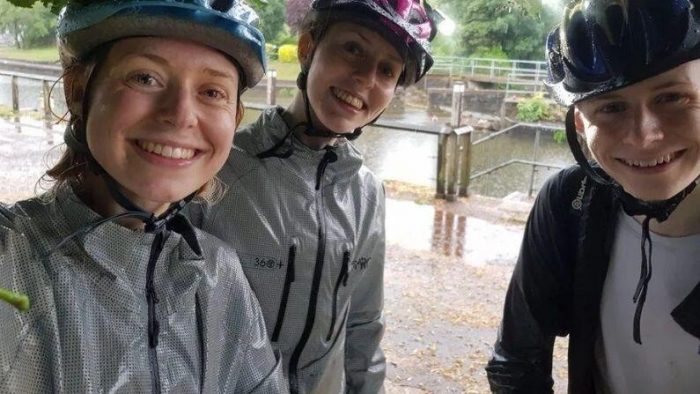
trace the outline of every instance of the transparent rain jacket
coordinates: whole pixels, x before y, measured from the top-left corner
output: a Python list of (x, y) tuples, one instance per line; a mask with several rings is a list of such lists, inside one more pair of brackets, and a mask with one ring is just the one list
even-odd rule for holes
[(98, 215), (81, 203), (69, 189), (64, 187), (53, 196), (23, 201), (9, 207), (0, 206), (0, 286), (30, 295), (31, 309), (21, 313), (7, 304), (0, 302), (0, 392), (28, 393), (135, 392), (277, 393), (287, 391), (280, 367), (266, 337), (259, 307), (242, 273), (235, 253), (218, 240), (197, 230), (196, 237), (188, 240), (173, 230), (166, 239), (152, 275), (155, 302), (150, 312), (146, 293), (147, 267), (154, 236), (110, 223), (73, 239), (51, 254), (50, 250), (68, 235), (99, 219)]
[[(301, 393), (382, 392), (385, 373), (385, 359), (379, 345), (383, 332), (383, 274), (385, 241), (384, 222), (384, 193), (382, 185), (362, 163), (362, 157), (352, 144), (346, 142), (331, 150), (313, 151), (291, 136), (281, 116), (281, 108), (265, 110), (257, 122), (236, 133), (235, 146), (219, 177), (229, 186), (224, 200), (211, 207), (190, 205), (193, 222), (229, 243), (238, 251), (246, 275), (261, 305), (273, 347), (281, 350), (291, 391)], [(256, 157), (282, 141), (275, 154), (264, 158)]]

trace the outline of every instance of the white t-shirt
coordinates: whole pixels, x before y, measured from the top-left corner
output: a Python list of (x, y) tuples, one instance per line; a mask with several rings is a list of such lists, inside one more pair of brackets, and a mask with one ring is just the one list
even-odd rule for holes
[(629, 216), (620, 211), (611, 259), (602, 294), (601, 305), (601, 321), (602, 337), (596, 347), (596, 357), (601, 379), (601, 391), (615, 393), (655, 394), (662, 393), (700, 393), (700, 341), (681, 328), (673, 319), (670, 314), (690, 293), (700, 280), (700, 234), (673, 238), (651, 234), (652, 248), (652, 273), (642, 314), (640, 328), (642, 345), (633, 341), (633, 322), (636, 305), (632, 301), (640, 277), (642, 225)]

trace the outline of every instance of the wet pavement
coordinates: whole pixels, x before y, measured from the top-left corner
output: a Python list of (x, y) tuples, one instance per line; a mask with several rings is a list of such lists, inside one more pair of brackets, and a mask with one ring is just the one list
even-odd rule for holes
[(512, 265), (517, 256), (522, 234), (522, 224), (499, 224), (432, 205), (418, 204), (412, 201), (390, 199), (387, 202), (387, 243), (396, 245), (406, 249), (431, 252), (443, 256), (453, 257), (457, 260), (469, 265), (480, 266), (487, 264), (501, 264)]
[[(433, 199), (429, 188), (419, 188), (387, 181), (387, 248), (385, 282), (386, 335), (383, 344), (388, 362), (387, 393), (489, 393), (488, 386), (483, 368), (488, 359), (496, 335), (506, 289), (517, 255), (526, 216), (533, 201), (516, 196), (512, 199), (497, 199), (474, 196), (451, 203)], [(0, 201), (7, 203), (31, 196), (46, 186), (36, 182), (48, 167), (60, 154), (62, 147), (49, 145), (44, 131), (25, 129), (21, 134), (0, 120)], [(554, 364), (555, 392), (565, 392), (565, 344), (558, 342)], [(55, 134), (55, 141), (61, 141), (60, 134)]]

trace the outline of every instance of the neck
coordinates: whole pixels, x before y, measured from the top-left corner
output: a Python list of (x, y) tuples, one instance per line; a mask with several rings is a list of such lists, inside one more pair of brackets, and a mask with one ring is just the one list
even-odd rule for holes
[[(285, 121), (291, 126), (304, 122), (311, 124), (316, 128), (322, 130), (326, 128), (319, 127), (320, 123), (313, 113), (313, 109), (310, 110), (311, 116), (311, 120), (307, 119), (305, 103), (302, 90), (298, 90), (290, 105), (286, 109)], [(330, 146), (334, 146), (337, 142), (338, 138), (330, 137), (317, 137), (306, 134), (302, 128), (294, 129), (294, 136), (305, 145), (310, 148), (316, 150), (320, 150)]]
[[(700, 234), (700, 185), (681, 202), (668, 219), (663, 222), (659, 223), (655, 220), (650, 221), (650, 230), (657, 234), (672, 237), (678, 237), (687, 236), (695, 234)], [(641, 223), (644, 217), (639, 216), (635, 219)]]
[[(77, 195), (87, 206), (100, 215), (104, 217), (110, 217), (127, 211), (115, 201), (101, 176), (93, 174), (88, 174), (79, 191), (75, 191)], [(134, 204), (145, 211), (157, 215), (163, 213), (170, 205), (159, 202), (145, 200), (135, 195), (120, 187), (120, 191)], [(141, 219), (135, 218), (126, 218), (115, 221), (123, 226), (134, 230), (143, 229), (145, 225)]]

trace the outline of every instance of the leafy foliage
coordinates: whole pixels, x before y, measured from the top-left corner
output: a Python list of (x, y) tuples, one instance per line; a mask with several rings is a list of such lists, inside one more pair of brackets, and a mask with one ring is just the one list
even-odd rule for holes
[(260, 19), (258, 27), (260, 29), (267, 41), (274, 43), (278, 43), (277, 38), (284, 30), (285, 18), (285, 7), (284, 0), (267, 0), (267, 4), (263, 4), (258, 1), (248, 3), (255, 9), (258, 14)]
[(27, 2), (21, 2), (23, 7), (17, 7), (5, 0), (0, 0), (0, 32), (7, 33), (12, 37), (14, 44), (17, 48), (29, 48), (53, 43), (55, 35), (57, 20), (56, 16), (52, 14), (50, 8), (40, 2), (37, 2), (27, 8)]
[(517, 116), (518, 120), (529, 122), (538, 122), (538, 121), (551, 119), (552, 115), (550, 108), (550, 104), (544, 98), (542, 94), (537, 94), (529, 98), (524, 100), (517, 104), (517, 109), (518, 111)]
[(474, 58), (493, 59), (507, 60), (509, 59), (508, 55), (504, 52), (502, 48), (498, 47), (491, 47), (489, 48), (479, 48), (475, 51), (474, 51), (470, 57)]
[(29, 8), (33, 8), (35, 3), (42, 3), (45, 7), (50, 9), (52, 13), (57, 14), (67, 3), (68, 5), (69, 0), (15, 0), (9, 0), (10, 3), (16, 6), (20, 7)]
[(563, 130), (556, 130), (553, 134), (553, 138), (556, 143), (561, 144), (562, 144), (566, 142), (566, 132)]
[(545, 38), (549, 30), (556, 24), (558, 15), (549, 8), (542, 7), (540, 0), (433, 0), (433, 4), (456, 22), (458, 28), (453, 39), (459, 42), (460, 56), (472, 56), (476, 53), (498, 48), (511, 59), (526, 59), (541, 60), (543, 55)]

